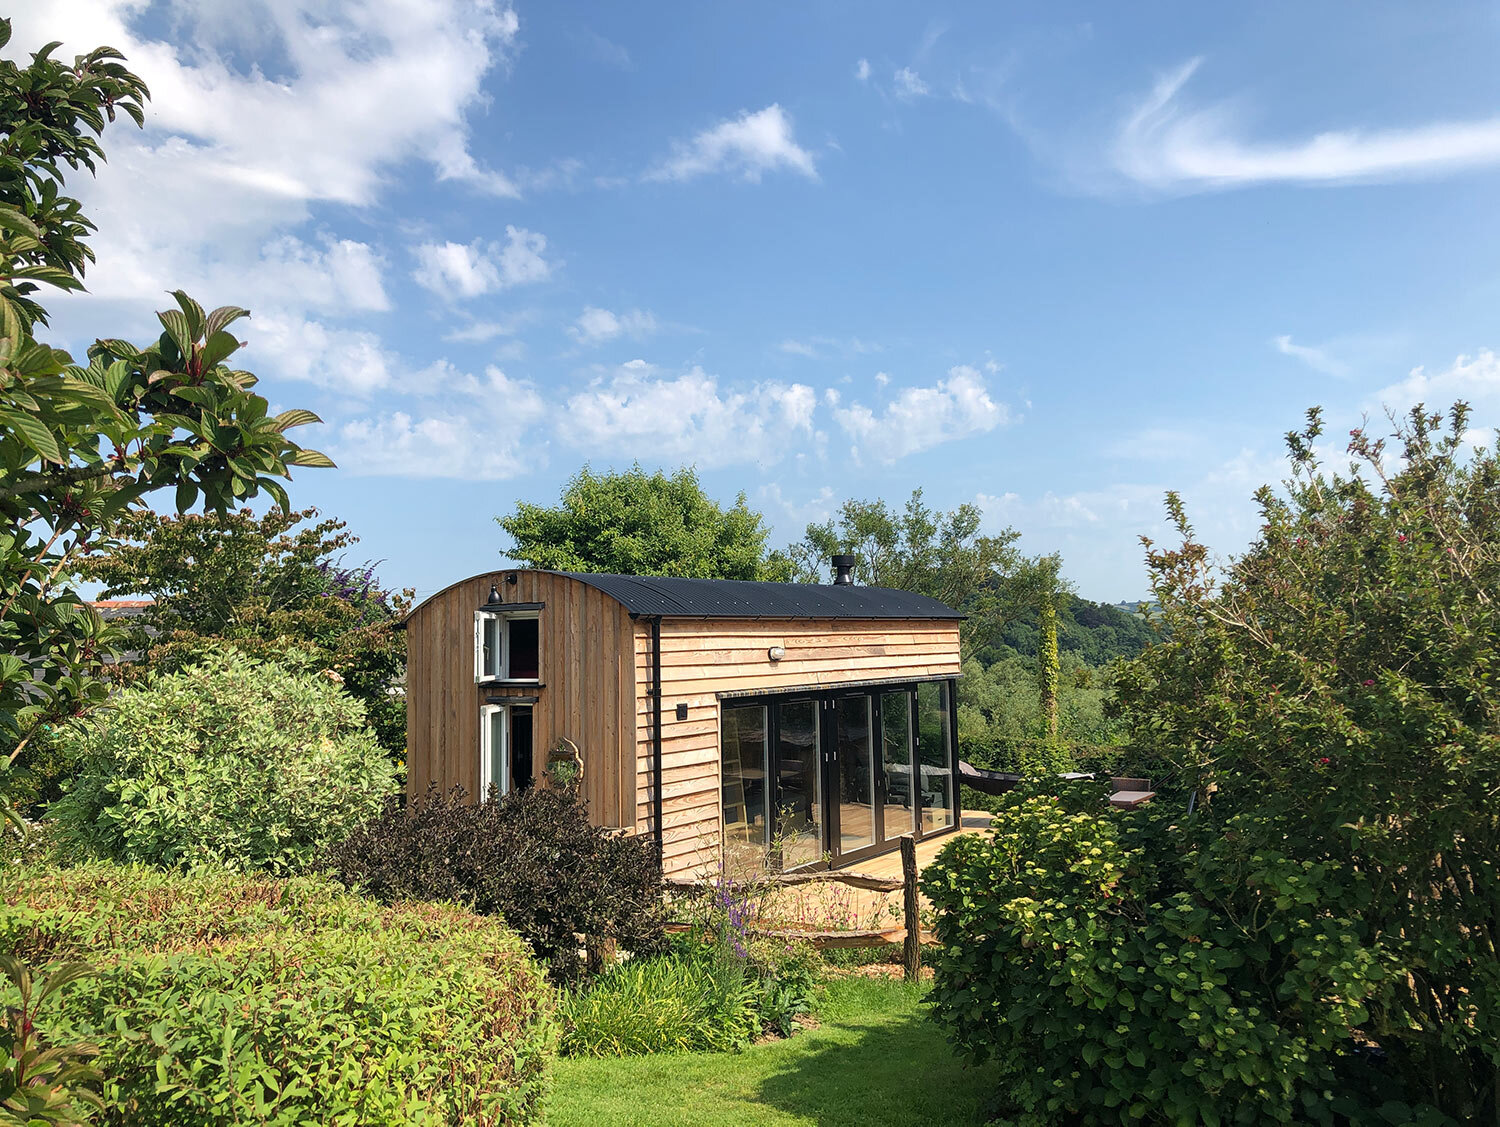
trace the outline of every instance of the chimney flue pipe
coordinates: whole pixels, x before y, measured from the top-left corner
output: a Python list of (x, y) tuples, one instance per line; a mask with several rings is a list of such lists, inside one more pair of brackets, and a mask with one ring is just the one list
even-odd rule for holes
[(857, 558), (851, 554), (832, 555), (831, 562), (835, 570), (834, 585), (848, 586), (854, 584), (853, 573)]

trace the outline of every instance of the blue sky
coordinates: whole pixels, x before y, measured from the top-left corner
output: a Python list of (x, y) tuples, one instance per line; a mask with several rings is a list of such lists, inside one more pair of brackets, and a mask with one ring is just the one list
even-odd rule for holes
[(1140, 534), (1162, 536), (1162, 492), (1180, 489), (1206, 542), (1230, 555), (1254, 536), (1253, 488), (1283, 476), (1281, 435), (1321, 403), (1336, 436), (1387, 406), (1471, 400), (1478, 428), (1500, 425), (1496, 188), (1500, 186), (1500, 8), (1477, 4), (654, 4), (504, 4), (474, 0), (53, 0), (19, 16), (11, 53), (57, 37), (71, 53), (105, 42), (123, 48), (155, 92), (146, 131), (112, 131), (109, 167), (77, 189), (101, 227), (87, 294), (55, 302), (58, 343), (78, 349), (94, 336), (154, 336), (152, 313), (178, 285), (205, 303), (250, 306), (245, 358), (276, 407), (309, 406), (326, 420), (298, 437), (334, 455), (341, 469), (298, 473), (292, 499), (346, 519), (388, 583), (427, 592), (496, 563), (506, 540), (492, 519), (520, 499), (549, 502), (578, 467), (697, 465), (709, 490), (726, 501), (743, 490), (785, 544), (847, 497), (901, 500), (919, 485), (933, 505), (981, 504), (988, 528), (1016, 527), (1028, 552), (1060, 551), (1081, 594), (1110, 602), (1146, 593)]

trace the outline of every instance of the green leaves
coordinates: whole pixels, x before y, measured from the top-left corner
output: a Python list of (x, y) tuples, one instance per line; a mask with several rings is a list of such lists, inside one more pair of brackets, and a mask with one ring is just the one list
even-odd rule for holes
[[(35, 1024), (38, 1035), (63, 1045), (82, 1035), (97, 1043), (98, 1090), (108, 1108), (100, 1123), (297, 1126), (301, 1124), (539, 1123), (553, 1048), (552, 994), (518, 937), (504, 924), (448, 906), (412, 904), (386, 910), (315, 878), (276, 881), (212, 870), (191, 875), (98, 865), (59, 871), (27, 870), (8, 873), (7, 905), (0, 905), (0, 945), (35, 960), (40, 942), (67, 955), (90, 950), (102, 969), (49, 999)], [(32, 1122), (80, 1122), (43, 1117)]]
[(78, 290), (93, 253), (85, 241), (94, 226), (62, 188), (70, 170), (93, 171), (104, 154), (98, 138), (119, 109), (139, 124), (148, 90), (122, 63), (120, 53), (105, 46), (64, 63), (52, 43), (23, 64), (0, 58), (0, 238), (0, 527), (28, 530), (5, 538), (0, 553), (0, 650), (20, 660), (24, 674), (0, 676), (0, 752), (23, 748), (38, 728), (95, 704), (105, 693), (97, 678), (108, 663), (115, 637), (92, 616), (62, 613), (80, 603), (63, 585), (86, 554), (108, 545), (114, 523), (129, 506), (160, 490), (181, 507), (201, 503), (223, 512), (265, 491), (284, 506), (289, 466), (331, 467), (328, 458), (286, 439), (282, 431), (317, 419), (308, 413), (271, 421), (267, 401), (251, 393), (255, 377), (225, 365), (241, 345), (227, 330), (248, 313), (235, 305), (206, 311), (183, 291), (173, 291), (175, 307), (158, 315), (164, 332), (146, 348), (109, 338), (90, 347), (86, 368), (35, 338), (48, 319), (40, 298), (48, 290)]
[(511, 515), (495, 519), (515, 541), (507, 554), (531, 567), (646, 575), (663, 574), (704, 578), (757, 579), (786, 578), (784, 562), (766, 556), (767, 531), (761, 515), (748, 508), (743, 495), (727, 510), (705, 494), (695, 472), (687, 467), (669, 476), (661, 472), (648, 474), (637, 465), (625, 472), (596, 474), (586, 467), (567, 483), (558, 505), (553, 508), (522, 502)]

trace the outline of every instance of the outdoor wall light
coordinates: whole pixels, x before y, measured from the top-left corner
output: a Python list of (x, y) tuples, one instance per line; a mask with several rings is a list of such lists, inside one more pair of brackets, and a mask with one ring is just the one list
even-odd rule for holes
[(785, 648), (779, 645), (770, 647), (767, 652), (768, 658), (771, 662), (779, 662), (785, 657), (786, 653)]

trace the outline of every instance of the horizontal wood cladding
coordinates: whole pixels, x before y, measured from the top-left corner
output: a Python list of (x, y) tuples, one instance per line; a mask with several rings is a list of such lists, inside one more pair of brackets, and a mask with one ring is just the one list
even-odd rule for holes
[[(664, 862), (668, 875), (686, 876), (714, 869), (719, 863), (720, 801), (719, 724), (721, 694), (803, 688), (824, 689), (847, 683), (957, 676), (960, 672), (958, 625), (952, 621), (818, 620), (665, 620), (661, 624)], [(634, 638), (638, 730), (636, 797), (636, 825), (642, 832), (651, 830), (652, 764), (651, 630), (648, 620), (637, 621)], [(774, 645), (786, 649), (782, 660), (772, 663), (767, 653)], [(677, 705), (687, 704), (687, 718), (677, 720)]]
[[(421, 795), (432, 782), (445, 791), (457, 785), (474, 794), (479, 786), (480, 708), (489, 697), (533, 696), (533, 766), (539, 771), (548, 750), (565, 736), (578, 745), (584, 760), (584, 793), (594, 823), (609, 826), (636, 825), (636, 753), (638, 710), (633, 622), (620, 603), (590, 586), (563, 576), (522, 570), (484, 574), (455, 584), (418, 607), (407, 620), (408, 794)], [(474, 616), (494, 584), (507, 604), (544, 603), (538, 614), (540, 685), (477, 685), (474, 676)]]

